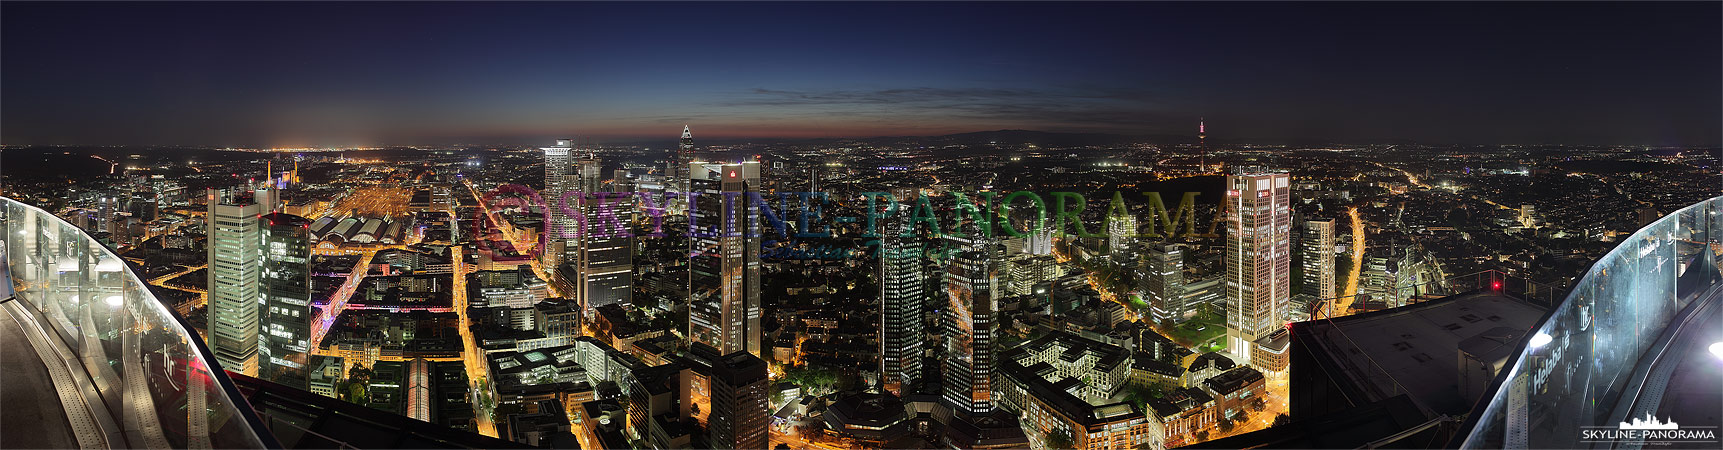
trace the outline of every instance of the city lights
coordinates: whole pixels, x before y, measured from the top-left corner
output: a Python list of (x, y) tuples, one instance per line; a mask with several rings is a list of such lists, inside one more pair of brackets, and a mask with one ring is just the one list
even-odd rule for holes
[(1183, 448), (1717, 448), (1716, 400), (1723, 395), (1723, 221), (1723, 108), (1717, 103), (1723, 3), (1484, 3), (922, 2), (458, 3), (113, 3), (0, 2), (6, 80), (0, 88), (0, 329), (6, 352), (0, 448), (581, 448), (1173, 450)]

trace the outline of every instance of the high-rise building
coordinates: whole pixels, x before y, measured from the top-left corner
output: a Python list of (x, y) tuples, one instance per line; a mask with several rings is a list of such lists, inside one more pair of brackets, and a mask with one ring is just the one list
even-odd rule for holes
[(263, 208), (254, 198), (252, 191), (209, 189), (206, 195), (207, 206), (208, 314), (208, 341), (220, 365), (228, 370), (254, 376), (258, 375), (259, 317), (259, 307), (262, 296), (258, 275), (262, 267), (260, 246), (263, 241), (260, 224)]
[(1290, 298), (1290, 235), (1291, 229), (1289, 176), (1284, 173), (1241, 173), (1227, 177), (1227, 236), (1225, 286), (1227, 306), (1228, 350), (1244, 364), (1251, 364), (1252, 354), (1258, 340), (1283, 327)]
[(770, 379), (765, 361), (747, 352), (736, 352), (717, 357), (716, 350), (699, 343), (693, 343), (683, 363), (685, 368), (682, 377), (682, 400), (696, 422), (703, 423), (706, 429), (705, 448), (726, 449), (768, 449), (768, 430), (772, 420), (769, 404)]
[(823, 192), (823, 179), (822, 168), (815, 164), (809, 171), (808, 192)]
[[(693, 175), (690, 170), (690, 163), (694, 161), (694, 143), (690, 127), (686, 124), (680, 136), (677, 148), (668, 157), (666, 163), (664, 190), (680, 195), (690, 191), (689, 181)], [(683, 211), (678, 208), (671, 208), (671, 204), (685, 205), (686, 198), (678, 198), (674, 199), (666, 199), (666, 208), (677, 212)]]
[[(1314, 219), (1304, 221), (1300, 245), (1302, 276), (1300, 282), (1300, 292), (1314, 305), (1303, 305), (1308, 308), (1323, 308), (1334, 301), (1336, 295), (1334, 250), (1335, 246), (1334, 234), (1335, 224), (1334, 219)], [(1318, 317), (1312, 314), (1311, 318)]]
[(1149, 247), (1148, 252), (1142, 263), (1141, 289), (1151, 310), (1151, 316), (1156, 322), (1163, 323), (1183, 321), (1188, 312), (1185, 293), (1185, 283), (1183, 271), (1183, 250), (1176, 244), (1159, 243)]
[(689, 226), (694, 233), (690, 236), (689, 315), (689, 334), (693, 341), (712, 346), (724, 355), (744, 350), (758, 357), (762, 355), (759, 210), (748, 195), (758, 192), (760, 168), (756, 160), (738, 163), (719, 163), (697, 162), (689, 164), (692, 211)]
[(997, 279), (991, 243), (984, 238), (960, 246), (965, 250), (953, 256), (947, 265), (945, 276), (946, 293), (948, 297), (943, 375), (943, 397), (957, 412), (974, 416), (984, 415), (995, 409), (992, 388), (992, 374), (994, 370), (997, 297)]
[(580, 188), (589, 193), (580, 211), (585, 217), (586, 230), (568, 244), (570, 260), (574, 262), (580, 279), (576, 281), (577, 296), (586, 317), (592, 317), (598, 308), (606, 305), (630, 302), (632, 295), (632, 237), (626, 235), (632, 218), (633, 206), (628, 199), (602, 192), (600, 161), (594, 158), (586, 158), (573, 161)]
[(1531, 228), (1536, 225), (1535, 206), (1531, 204), (1522, 204), (1519, 210), (1517, 220), (1523, 228)]
[(545, 204), (542, 241), (545, 249), (541, 261), (545, 267), (554, 268), (560, 266), (569, 252), (567, 242), (579, 229), (580, 221), (578, 210), (580, 197), (578, 193), (583, 191), (580, 178), (573, 163), (573, 139), (557, 139), (554, 146), (540, 148), (544, 153), (545, 189), (540, 196)]
[(1107, 217), (1108, 235), (1108, 249), (1110, 257), (1118, 262), (1132, 258), (1130, 246), (1135, 243), (1138, 224), (1136, 218), (1130, 214), (1121, 202), (1115, 202), (1111, 211), (1115, 212)]
[(1037, 231), (1032, 231), (1028, 232), (1026, 237), (1027, 241), (1023, 249), (1024, 252), (1033, 255), (1051, 255), (1053, 246), (1053, 233), (1050, 228)]
[(1635, 209), (1636, 219), (1636, 226), (1642, 227), (1658, 220), (1661, 216), (1658, 212), (1658, 210), (1650, 206), (1642, 206)]
[(281, 213), (272, 213), (259, 218), (264, 242), (260, 278), (265, 310), (259, 310), (261, 343), (259, 361), (260, 370), (259, 378), (302, 389), (308, 389), (309, 341), (311, 332), (310, 285), (310, 219)]
[(578, 280), (566, 280), (574, 286), (576, 299), (582, 306), (583, 314), (589, 317), (601, 306), (630, 301), (632, 293), (632, 239), (624, 235), (632, 214), (632, 204), (616, 196), (606, 195), (601, 176), (602, 163), (598, 158), (576, 156), (571, 139), (558, 139), (555, 146), (545, 148), (546, 191), (542, 196), (546, 204), (543, 264), (555, 268), (566, 262), (574, 265)]
[(880, 244), (880, 280), (881, 328), (880, 332), (882, 385), (885, 390), (900, 396), (905, 395), (905, 386), (912, 386), (921, 378), (923, 345), (926, 335), (924, 327), (923, 314), (926, 308), (923, 287), (926, 278), (922, 261), (922, 245), (917, 237), (901, 237), (903, 230), (910, 226), (905, 213), (900, 219), (887, 222)]

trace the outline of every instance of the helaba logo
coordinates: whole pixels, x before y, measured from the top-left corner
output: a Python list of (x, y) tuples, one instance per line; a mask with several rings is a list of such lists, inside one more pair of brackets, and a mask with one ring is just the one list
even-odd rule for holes
[(1698, 427), (1683, 427), (1671, 418), (1660, 419), (1648, 413), (1643, 417), (1621, 422), (1613, 427), (1605, 426), (1583, 427), (1581, 439), (1585, 441), (1602, 442), (1630, 441), (1648, 444), (1707, 443), (1719, 442), (1716, 434), (1717, 426)]

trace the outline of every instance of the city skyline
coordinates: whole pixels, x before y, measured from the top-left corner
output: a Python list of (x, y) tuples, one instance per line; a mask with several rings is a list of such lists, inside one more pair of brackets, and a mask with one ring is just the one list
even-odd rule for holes
[(917, 3), (892, 5), (779, 3), (683, 4), (546, 3), (497, 5), (344, 3), (340, 4), (8, 4), (4, 21), (5, 109), (0, 114), (4, 144), (175, 145), (254, 147), (351, 146), (462, 142), (529, 144), (571, 135), (596, 143), (657, 139), (690, 122), (708, 139), (919, 136), (1007, 129), (1142, 135), (1186, 134), (1203, 117), (1229, 139), (1308, 139), (1503, 144), (1718, 145), (1721, 128), (1716, 4), (1261, 4), (1111, 3), (1082, 5)]
[[(1706, 3), (690, 2), (0, 3), (0, 334), (5, 336), (0, 448), (210, 448), (907, 449), (1162, 450), (1197, 448), (1580, 448), (1640, 446), (1717, 449), (1715, 411), (1723, 396), (1723, 200), (1723, 2)], [(1637, 434), (1614, 418), (1645, 416), (1670, 426)]]

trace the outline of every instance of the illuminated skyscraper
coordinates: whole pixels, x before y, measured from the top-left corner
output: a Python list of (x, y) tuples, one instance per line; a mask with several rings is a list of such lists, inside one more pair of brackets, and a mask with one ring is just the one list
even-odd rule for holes
[(570, 168), (577, 186), (585, 193), (585, 203), (578, 208), (584, 218), (585, 230), (566, 244), (568, 260), (574, 263), (580, 279), (575, 281), (577, 298), (582, 306), (584, 315), (589, 318), (596, 314), (596, 309), (605, 305), (629, 302), (632, 296), (632, 238), (626, 235), (633, 208), (629, 199), (611, 195), (602, 187), (600, 159), (588, 157), (573, 160)]
[(1109, 257), (1116, 261), (1124, 261), (1132, 258), (1130, 246), (1136, 242), (1136, 237), (1138, 224), (1136, 219), (1122, 203), (1122, 198), (1116, 198), (1109, 210), (1114, 212), (1107, 217)]
[(1026, 237), (1027, 241), (1023, 249), (1024, 253), (1032, 255), (1051, 255), (1053, 247), (1053, 231), (1049, 228), (1038, 231), (1028, 231)]
[(1228, 351), (1245, 364), (1250, 364), (1258, 340), (1283, 327), (1290, 298), (1290, 241), (1289, 176), (1284, 173), (1247, 173), (1227, 176), (1227, 235), (1225, 287), (1227, 305)]
[[(694, 176), (690, 171), (690, 163), (694, 161), (694, 143), (690, 127), (686, 125), (681, 134), (677, 148), (669, 156), (666, 164), (664, 189), (669, 192), (684, 193), (690, 190), (689, 180)], [(678, 199), (666, 203), (678, 203), (685, 204), (685, 200)]]
[(544, 153), (545, 189), (540, 195), (545, 204), (543, 241), (545, 250), (541, 261), (545, 267), (554, 268), (560, 266), (571, 249), (566, 243), (576, 234), (581, 222), (577, 213), (580, 201), (579, 192), (583, 191), (580, 175), (574, 166), (573, 147), (572, 139), (557, 139), (554, 146), (541, 148)]
[[(1336, 296), (1335, 290), (1334, 227), (1336, 222), (1332, 219), (1316, 219), (1304, 221), (1300, 248), (1302, 263), (1302, 276), (1300, 293), (1316, 304), (1303, 306), (1322, 308), (1331, 303)], [(1311, 318), (1319, 317), (1313, 314)]]
[(1152, 318), (1157, 322), (1177, 322), (1183, 320), (1188, 311), (1185, 299), (1185, 285), (1183, 271), (1183, 251), (1178, 245), (1158, 243), (1150, 246), (1142, 264), (1143, 270), (1141, 285), (1145, 300), (1150, 306)]
[(765, 361), (747, 352), (737, 352), (717, 357), (715, 349), (696, 343), (691, 346), (683, 363), (683, 398), (686, 402), (682, 408), (698, 409), (693, 418), (705, 426), (707, 448), (722, 449), (764, 449), (769, 447), (769, 429), (773, 422), (769, 401), (772, 380), (769, 376)]
[(258, 374), (258, 363), (260, 318), (259, 305), (263, 299), (260, 284), (259, 273), (262, 267), (260, 245), (263, 241), (260, 224), (263, 207), (253, 199), (253, 192), (241, 190), (210, 190), (206, 194), (207, 210), (208, 308), (208, 342), (220, 365), (228, 370), (254, 376)]
[(957, 412), (972, 416), (986, 415), (995, 409), (991, 381), (997, 350), (994, 346), (997, 327), (997, 276), (991, 242), (983, 238), (970, 242), (953, 239), (965, 250), (951, 257), (945, 272), (945, 286), (948, 303), (945, 336), (945, 355), (943, 371), (943, 397)]
[(264, 241), (260, 278), (265, 310), (258, 312), (261, 319), (260, 378), (300, 389), (308, 389), (309, 340), (311, 332), (311, 321), (309, 273), (310, 240), (309, 227), (311, 221), (302, 217), (274, 212), (259, 219)]
[(885, 390), (901, 396), (906, 385), (912, 385), (920, 379), (922, 372), (922, 356), (926, 334), (924, 328), (923, 313), (926, 308), (923, 287), (926, 277), (923, 269), (922, 248), (919, 238), (901, 236), (903, 230), (909, 226), (907, 213), (891, 219), (884, 228), (880, 246), (880, 280), (881, 328), (880, 332), (882, 385)]
[(690, 239), (690, 284), (689, 333), (693, 341), (711, 346), (723, 354), (745, 351), (758, 357), (762, 355), (760, 288), (760, 255), (759, 210), (747, 194), (759, 192), (760, 165), (756, 160), (738, 163), (719, 163), (697, 162), (689, 164), (691, 193), (695, 194), (689, 226), (694, 232)]

